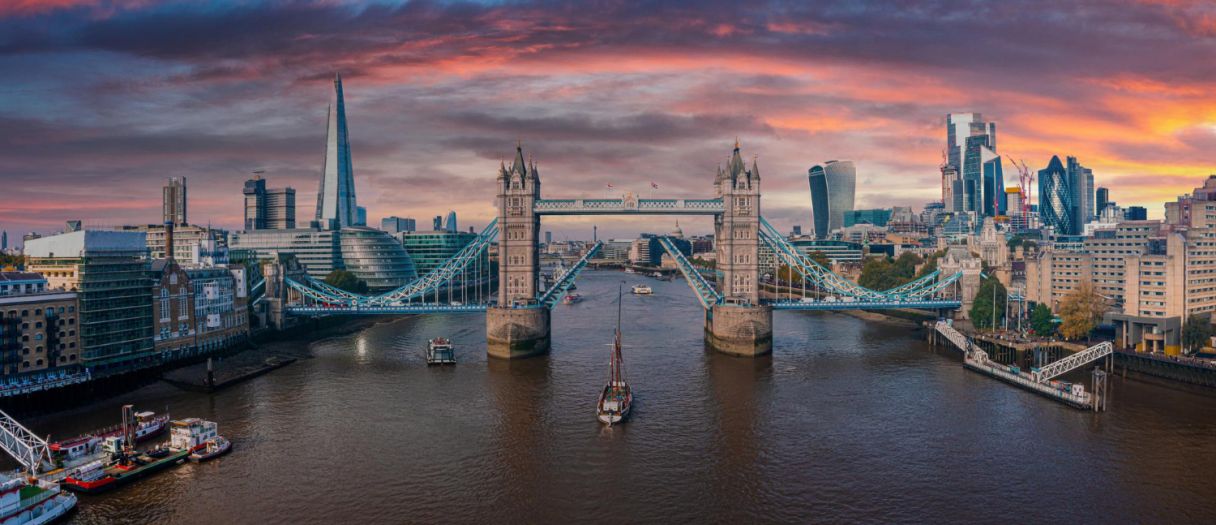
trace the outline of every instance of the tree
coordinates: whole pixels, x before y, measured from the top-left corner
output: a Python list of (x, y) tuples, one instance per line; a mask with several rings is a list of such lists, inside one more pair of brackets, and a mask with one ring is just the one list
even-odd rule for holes
[(867, 260), (863, 266), (861, 274), (857, 283), (867, 288), (880, 291), (896, 287), (907, 283), (913, 280), (915, 274), (916, 266), (922, 262), (919, 256), (911, 252), (904, 252), (898, 259), (882, 258), (874, 258)]
[(366, 282), (360, 279), (354, 273), (344, 270), (334, 270), (325, 277), (324, 282), (330, 285), (348, 292), (363, 294), (368, 292), (368, 287)]
[(801, 284), (802, 280), (802, 274), (794, 270), (789, 266), (783, 264), (777, 268), (777, 279), (784, 284), (794, 285), (796, 286)]
[(1055, 329), (1054, 315), (1049, 307), (1039, 302), (1032, 310), (1029, 317), (1029, 322), (1035, 335), (1046, 337), (1053, 333)]
[(930, 255), (926, 260), (920, 270), (916, 273), (915, 278), (918, 279), (927, 275), (937, 270), (939, 260), (945, 256), (947, 250), (943, 249)]
[(1187, 318), (1186, 322), (1183, 327), (1182, 336), (1182, 342), (1184, 347), (1188, 353), (1194, 353), (1208, 345), (1211, 337), (1216, 334), (1216, 330), (1213, 326), (1210, 317), (1199, 314), (1193, 314)]
[(831, 260), (824, 252), (820, 251), (811, 251), (806, 254), (808, 258), (817, 263), (825, 268), (831, 268)]
[(994, 328), (994, 319), (998, 327), (1005, 316), (1007, 301), (1007, 292), (1004, 286), (994, 277), (989, 277), (982, 282), (969, 311), (970, 320), (976, 328)]
[(1105, 301), (1096, 291), (1091, 283), (1087, 281), (1082, 281), (1079, 286), (1070, 293), (1061, 301), (1059, 309), (1061, 320), (1059, 332), (1066, 339), (1074, 340), (1087, 336), (1097, 325), (1107, 308)]

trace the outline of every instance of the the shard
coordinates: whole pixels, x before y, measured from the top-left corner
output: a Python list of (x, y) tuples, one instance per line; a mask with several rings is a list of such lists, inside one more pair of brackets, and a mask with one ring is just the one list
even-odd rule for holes
[(316, 210), (316, 219), (322, 229), (339, 229), (357, 225), (357, 207), (347, 123), (345, 114), (342, 85), (340, 75), (336, 75), (334, 80), (335, 98), (329, 107), (327, 125), (327, 134), (324, 164), (318, 192), (318, 200)]

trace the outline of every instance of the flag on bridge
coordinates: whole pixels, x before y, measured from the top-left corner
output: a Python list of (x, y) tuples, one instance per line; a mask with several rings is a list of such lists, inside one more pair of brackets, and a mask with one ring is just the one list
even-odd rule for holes
[(612, 189), (615, 187), (610, 183), (606, 185), (607, 187), (607, 189)]
[(650, 184), (653, 189), (657, 189), (660, 187), (653, 181), (651, 181)]

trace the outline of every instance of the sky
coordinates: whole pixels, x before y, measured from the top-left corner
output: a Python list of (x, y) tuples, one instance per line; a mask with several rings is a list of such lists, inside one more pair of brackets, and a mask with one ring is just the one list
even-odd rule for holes
[[(1120, 205), (1141, 205), (1160, 217), (1163, 202), (1187, 192), (1216, 169), (1216, 9), (1211, 2), (1183, 0), (1050, 0), (874, 2), (859, 0), (800, 2), (397, 2), (289, 1), (7, 0), (0, 7), (0, 226), (10, 234), (59, 231), (67, 218), (97, 225), (159, 223), (161, 187), (168, 176), (188, 178), (190, 222), (238, 229), (243, 219), (241, 187), (252, 171), (263, 169), (271, 187), (296, 187), (299, 219), (311, 218), (323, 156), (326, 110), (335, 73), (342, 73), (358, 197), (373, 223), (388, 215), (428, 218), (456, 209), (463, 227), (484, 225), (495, 213), (493, 183), (500, 160), (511, 158), (518, 141), (537, 163), (547, 198), (601, 197), (626, 191), (669, 197), (710, 197), (715, 172), (739, 139), (745, 157), (757, 160), (763, 183), (763, 214), (781, 228), (811, 225), (807, 169), (831, 158), (853, 160), (858, 170), (857, 208), (915, 206), (939, 199), (946, 113), (979, 112), (998, 125), (998, 152), (1041, 170), (1053, 155), (1076, 155)], [(607, 238), (670, 230), (669, 218), (598, 218), (546, 219), (556, 238), (589, 238), (592, 223)], [(709, 220), (682, 222), (685, 233), (708, 233)], [(1006, 182), (1015, 184), (1016, 170), (1006, 162)]]

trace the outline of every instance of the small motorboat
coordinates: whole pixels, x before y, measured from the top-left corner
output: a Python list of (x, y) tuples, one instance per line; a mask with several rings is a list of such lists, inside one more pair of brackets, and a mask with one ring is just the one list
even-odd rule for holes
[(649, 295), (653, 294), (653, 289), (646, 285), (642, 284), (638, 284), (631, 287), (631, 293), (635, 295)]
[(620, 325), (621, 321), (621, 302), (622, 291), (618, 289), (618, 320), (610, 363), (610, 378), (600, 395), (597, 407), (597, 416), (600, 422), (611, 426), (622, 421), (629, 416), (632, 403), (632, 394), (631, 389), (624, 377), (623, 368), (621, 333)]
[(202, 462), (210, 460), (225, 454), (231, 450), (232, 445), (230, 441), (221, 436), (217, 436), (206, 441), (201, 447), (190, 454), (190, 460), (194, 462)]
[(437, 337), (429, 341), (426, 356), (428, 365), (437, 365), (456, 364), (453, 345), (449, 339), (442, 337)]
[(563, 297), (562, 302), (563, 304), (570, 305), (580, 302), (582, 298), (581, 294), (575, 293), (567, 294)]

